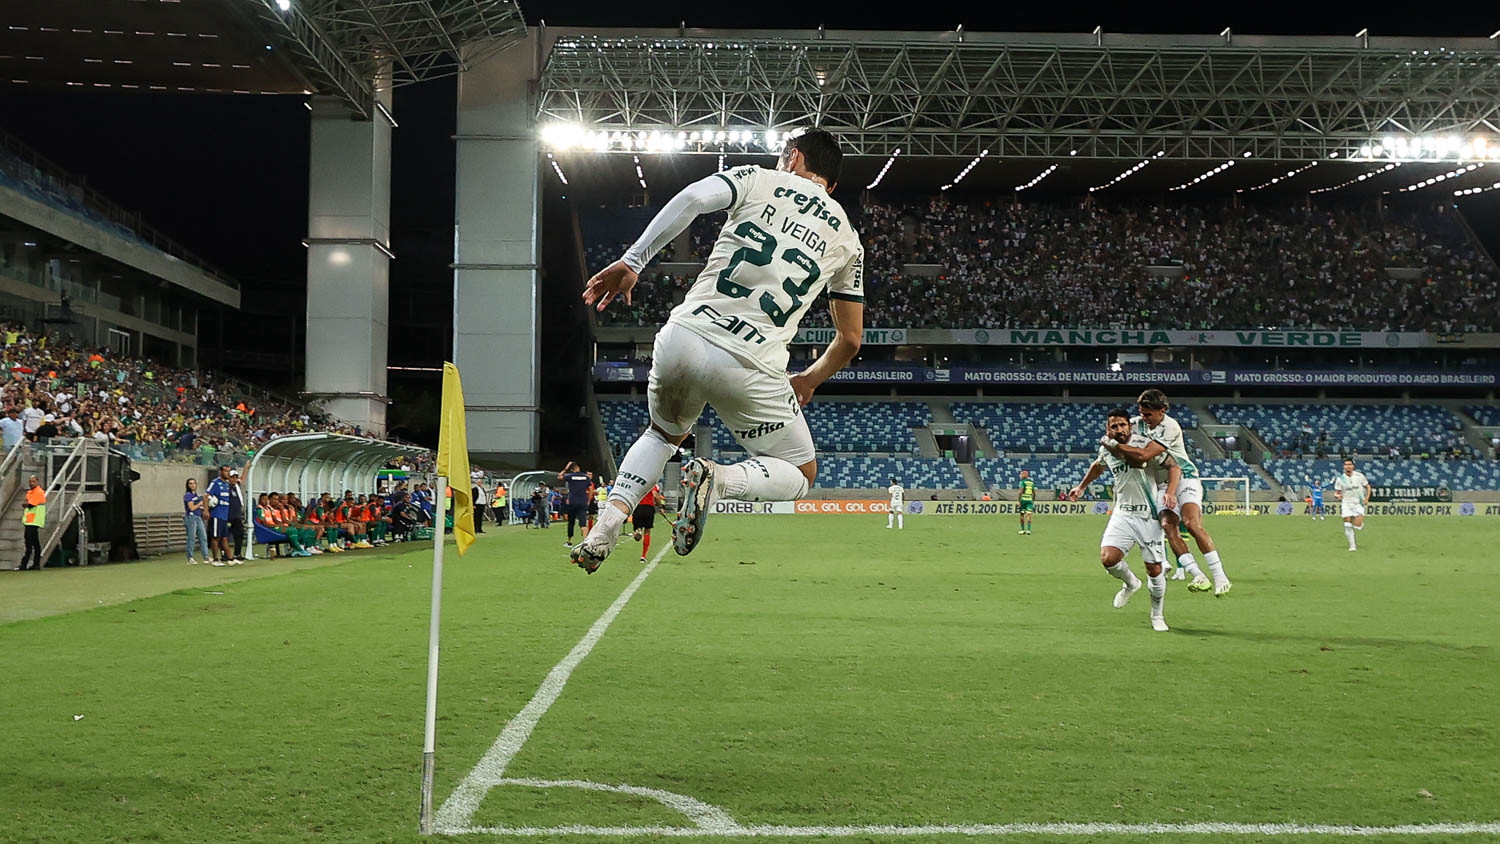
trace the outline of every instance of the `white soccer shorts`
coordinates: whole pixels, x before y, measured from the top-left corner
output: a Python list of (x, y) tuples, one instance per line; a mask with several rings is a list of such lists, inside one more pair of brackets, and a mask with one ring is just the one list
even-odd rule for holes
[[(750, 455), (775, 457), (799, 467), (814, 460), (816, 455), (810, 431), (787, 377), (771, 375), (686, 328), (670, 323), (662, 327), (655, 339), (652, 367), (648, 383), (648, 400), (651, 422), (672, 437), (690, 433), (706, 405), (711, 405), (735, 437)], [(699, 453), (708, 453), (711, 449), (700, 447)]]
[(1351, 500), (1347, 498), (1341, 502), (1341, 518), (1362, 517), (1365, 515), (1365, 505), (1359, 500)]
[(1182, 505), (1189, 503), (1197, 504), (1201, 511), (1203, 498), (1203, 488), (1200, 480), (1184, 478), (1179, 481), (1177, 492), (1178, 508), (1166, 508), (1164, 501), (1167, 488), (1167, 483), (1159, 483), (1156, 492), (1156, 499), (1161, 512), (1174, 512), (1180, 516)]
[(1149, 513), (1129, 513), (1116, 509), (1111, 515), (1101, 541), (1101, 547), (1116, 547), (1126, 554), (1136, 545), (1140, 546), (1143, 560), (1152, 563), (1161, 563), (1165, 561), (1164, 546), (1164, 534), (1160, 522), (1151, 518)]

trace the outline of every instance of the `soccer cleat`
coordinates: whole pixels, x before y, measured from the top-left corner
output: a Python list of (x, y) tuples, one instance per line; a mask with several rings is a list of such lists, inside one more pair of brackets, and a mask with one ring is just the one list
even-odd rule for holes
[(226, 563), (220, 560), (212, 560), (211, 565), (215, 567), (222, 567), (226, 566)]
[(717, 495), (716, 464), (703, 458), (695, 458), (681, 466), (682, 502), (678, 516), (673, 525), (673, 543), (676, 553), (684, 556), (690, 553), (701, 540), (708, 514)]
[(1213, 588), (1214, 597), (1222, 597), (1231, 591), (1232, 587), (1232, 583), (1227, 579), (1223, 579), (1214, 583)]
[(1172, 570), (1170, 579), (1178, 581), (1186, 580), (1186, 571), (1181, 567), (1177, 567)]
[(570, 560), (589, 574), (596, 572), (604, 560), (610, 555), (622, 534), (617, 531), (610, 537), (597, 536), (603, 532), (602, 525), (591, 532), (572, 548), (569, 555)]
[(1165, 632), (1169, 631), (1169, 627), (1165, 621), (1163, 616), (1157, 615), (1152, 615), (1150, 619), (1153, 630), (1157, 632)]
[(1189, 592), (1208, 592), (1213, 590), (1213, 584), (1207, 578), (1200, 575), (1193, 580), (1187, 587)]
[(1141, 581), (1138, 580), (1132, 585), (1128, 582), (1124, 584), (1116, 595), (1113, 600), (1113, 606), (1116, 608), (1122, 608), (1126, 606), (1134, 594), (1139, 591), (1142, 585)]
[(1018, 535), (1026, 535), (1026, 530), (1022, 529), (1017, 531)]
[(640, 558), (640, 562), (643, 564), (647, 563), (647, 559), (644, 555)]

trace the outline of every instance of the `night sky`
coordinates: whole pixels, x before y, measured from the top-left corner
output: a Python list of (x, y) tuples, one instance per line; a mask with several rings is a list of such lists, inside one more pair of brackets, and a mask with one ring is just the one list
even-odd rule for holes
[[(154, 225), (244, 284), (247, 315), (229, 315), (221, 353), (295, 343), (305, 274), (306, 193), (309, 116), (301, 96), (22, 94), (0, 87), (0, 126)], [(889, 9), (862, 3), (756, 4), (653, 3), (643, 12), (641, 4), (582, 2), (521, 2), (529, 24), (601, 26), (676, 26), (778, 28), (950, 29), (961, 22), (970, 31), (1087, 31), (1100, 24), (1108, 31), (1217, 33), (1227, 24), (1246, 34), (1351, 35), (1365, 25), (1376, 35), (1485, 37), (1491, 32), (1479, 22), (1460, 30), (1464, 15), (1396, 13), (1356, 16), (1345, 8), (1274, 16), (1201, 4), (1183, 11), (1143, 10), (1145, 4), (987, 4), (972, 11), (945, 10), (940, 18), (920, 20), (906, 4)], [(449, 351), (453, 196), (454, 81), (450, 79), (398, 89), (394, 112), (401, 126), (395, 131), (392, 230), (393, 244), (390, 363), (405, 366), (438, 366)], [(392, 392), (425, 393), (423, 380), (394, 377)], [(259, 380), (295, 389), (293, 372), (264, 373)], [(219, 349), (205, 349), (210, 362)], [(744, 18), (747, 7), (760, 17)]]

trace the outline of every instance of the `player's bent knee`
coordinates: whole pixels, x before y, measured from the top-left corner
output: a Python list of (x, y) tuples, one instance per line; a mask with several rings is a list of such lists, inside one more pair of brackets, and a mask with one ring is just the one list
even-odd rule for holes
[(809, 487), (815, 482), (817, 473), (817, 460), (812, 460), (798, 467), (806, 479)]

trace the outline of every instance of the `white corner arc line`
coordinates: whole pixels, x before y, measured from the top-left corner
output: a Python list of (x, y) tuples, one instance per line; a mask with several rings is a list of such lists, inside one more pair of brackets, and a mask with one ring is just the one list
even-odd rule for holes
[(1500, 835), (1500, 823), (1438, 823), (1380, 826), (1279, 823), (1096, 823), (1028, 823), (949, 825), (782, 826), (752, 825), (718, 832), (694, 827), (643, 827), (567, 826), (545, 827), (476, 827), (448, 830), (452, 834), (482, 834), (517, 837), (585, 836), (594, 838), (615, 837), (735, 837), (816, 838), (951, 836), (974, 837), (1028, 836), (1205, 835), (1368, 837), (1385, 836)]
[(700, 832), (718, 834), (735, 834), (743, 828), (724, 810), (690, 796), (659, 789), (625, 784), (613, 785), (581, 780), (548, 780), (525, 778), (504, 778), (496, 785), (517, 785), (541, 788), (573, 788), (593, 791), (619, 793), (648, 797), (682, 814), (691, 820)]
[(487, 792), (504, 778), (505, 769), (527, 741), (537, 723), (560, 695), (574, 669), (593, 649), (613, 621), (657, 565), (671, 546), (663, 548), (592, 625), (584, 636), (564, 658), (552, 668), (532, 698), (520, 712), (508, 722), (494, 743), (438, 810), (434, 826), (438, 832), (452, 832), (468, 826)]

